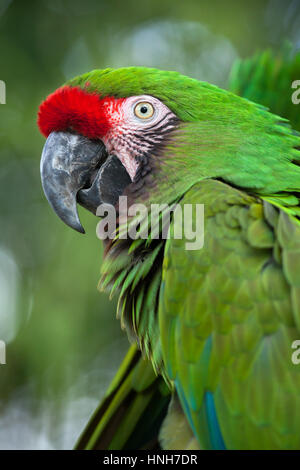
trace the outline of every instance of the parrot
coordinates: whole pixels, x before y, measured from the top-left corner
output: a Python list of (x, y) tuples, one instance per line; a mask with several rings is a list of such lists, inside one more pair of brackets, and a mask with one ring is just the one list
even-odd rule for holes
[[(48, 96), (38, 108), (38, 127), (46, 139), (42, 153), (40, 169), (43, 189), (50, 205), (63, 222), (79, 232), (84, 233), (77, 211), (77, 203), (96, 215), (100, 204), (108, 204), (116, 209), (118, 225), (112, 236), (105, 239), (99, 289), (118, 296), (117, 316), (130, 341), (131, 345), (105, 396), (78, 440), (75, 449), (166, 449), (171, 450), (300, 449), (300, 367), (292, 359), (295, 341), (300, 340), (300, 133), (300, 116), (291, 100), (291, 82), (300, 77), (300, 55), (276, 54), (269, 50), (234, 64), (227, 89), (172, 71), (137, 66), (93, 70), (69, 80)], [(171, 217), (168, 237), (152, 236), (150, 218), (146, 216), (141, 223), (148, 229), (147, 237), (123, 238), (120, 196), (126, 196), (129, 205), (142, 204), (150, 210), (153, 204), (194, 208), (200, 204), (204, 207), (204, 241), (201, 249), (186, 250), (187, 236), (175, 237), (175, 216)]]

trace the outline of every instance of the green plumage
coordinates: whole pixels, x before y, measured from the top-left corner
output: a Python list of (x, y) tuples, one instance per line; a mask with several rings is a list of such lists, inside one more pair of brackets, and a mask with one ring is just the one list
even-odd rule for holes
[[(167, 384), (168, 392), (162, 390), (162, 378), (157, 378), (147, 362), (139, 362), (139, 372), (146, 368), (148, 380), (156, 394), (156, 401), (151, 404), (153, 413), (158, 413), (162, 421), (169, 394), (177, 393), (183, 410), (173, 401), (161, 432), (161, 442), (166, 447), (172, 447), (172, 437), (168, 429), (178, 420), (181, 424), (183, 411), (189, 426), (181, 428), (182, 447), (195, 448), (190, 433), (196, 437), (200, 448), (257, 449), (300, 449), (300, 368), (291, 362), (292, 342), (300, 337), (300, 217), (300, 139), (285, 119), (271, 113), (262, 106), (208, 84), (171, 72), (140, 68), (128, 68), (117, 70), (94, 71), (68, 82), (73, 86), (81, 86), (92, 92), (119, 97), (143, 94), (150, 94), (162, 100), (181, 120), (180, 125), (154, 159), (154, 170), (145, 184), (135, 192), (135, 202), (154, 203), (205, 204), (205, 241), (202, 250), (190, 251), (185, 249), (186, 239), (152, 240), (120, 240), (116, 236), (102, 266), (101, 288), (119, 294), (118, 314), (122, 325)], [(277, 76), (290, 87), (291, 70), (298, 68), (299, 59), (274, 59), (270, 52), (235, 66), (231, 81), (233, 89), (281, 114), (281, 108), (274, 100)], [(108, 393), (111, 415), (118, 424), (116, 436), (111, 448), (122, 448), (129, 438), (125, 430), (130, 430), (132, 447), (139, 432), (137, 423), (150, 403), (143, 395), (145, 389), (129, 382), (127, 392), (134, 391), (129, 409), (135, 409), (136, 421), (117, 419), (121, 399), (115, 403), (111, 400), (115, 391)], [(106, 444), (109, 425), (103, 404), (97, 416), (88, 429), (89, 434), (96, 433), (96, 437), (88, 447), (84, 438), (79, 447), (100, 448), (102, 439)], [(124, 390), (124, 380), (120, 375), (113, 390)], [(287, 118), (290, 105), (283, 108), (283, 113)], [(293, 123), (297, 126), (298, 122), (293, 109)]]
[(267, 50), (262, 53), (255, 54), (255, 56), (245, 60), (235, 62), (230, 74), (229, 85), (230, 90), (239, 95), (261, 104), (270, 108), (272, 112), (288, 119), (295, 129), (300, 129), (300, 116), (298, 107), (294, 105), (291, 99), (291, 95), (294, 90), (291, 85), (295, 80), (299, 80), (300, 72), (300, 54), (293, 55), (291, 46), (287, 43), (282, 47), (280, 52), (276, 54), (270, 50)]
[[(296, 299), (299, 287), (299, 255), (300, 225), (294, 222), (282, 211), (275, 210), (273, 227), (267, 222), (266, 213), (271, 210), (268, 203), (251, 198), (244, 193), (218, 181), (208, 180), (194, 186), (184, 197), (180, 203), (205, 203), (205, 247), (198, 251), (188, 251), (184, 249), (185, 240), (171, 240), (167, 242), (164, 261), (162, 290), (159, 317), (163, 351), (169, 377), (180, 384), (180, 396), (187, 404), (192, 423), (199, 438), (201, 447), (213, 448), (212, 439), (202, 419), (205, 412), (204, 396), (209, 390), (213, 395), (221, 433), (227, 449), (251, 449), (300, 448), (298, 411), (300, 407), (300, 369), (291, 363), (291, 344), (299, 335), (299, 304)], [(182, 265), (190, 266), (182, 275)]]

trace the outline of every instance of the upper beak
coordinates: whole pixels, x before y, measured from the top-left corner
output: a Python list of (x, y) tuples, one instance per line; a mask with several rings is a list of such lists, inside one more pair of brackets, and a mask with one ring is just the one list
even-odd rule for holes
[(81, 233), (85, 233), (78, 216), (77, 209), (77, 202), (95, 213), (99, 205), (104, 202), (115, 204), (119, 195), (123, 192), (124, 188), (131, 182), (129, 175), (117, 157), (113, 156), (108, 157), (104, 144), (99, 140), (92, 140), (80, 135), (67, 132), (52, 132), (48, 137), (43, 150), (41, 160), (41, 176), (43, 189), (50, 204), (58, 216), (68, 225)]

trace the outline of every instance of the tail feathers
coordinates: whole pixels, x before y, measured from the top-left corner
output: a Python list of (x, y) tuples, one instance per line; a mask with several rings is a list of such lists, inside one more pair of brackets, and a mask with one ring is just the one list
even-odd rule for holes
[(293, 54), (291, 45), (287, 43), (283, 45), (280, 51), (276, 53), (270, 50), (259, 53), (248, 59), (236, 61), (233, 66), (230, 77), (228, 87), (231, 91), (252, 101), (254, 101), (270, 109), (271, 112), (289, 120), (293, 128), (300, 130), (300, 118), (299, 107), (292, 102), (292, 94), (296, 91), (292, 87), (293, 82), (300, 79), (300, 53)]
[(161, 377), (157, 377), (150, 362), (142, 358), (140, 352), (134, 344), (130, 348), (104, 398), (82, 434), (75, 448), (78, 449), (111, 450), (153, 448), (158, 448), (158, 435), (161, 424), (166, 414), (170, 397), (170, 393)]

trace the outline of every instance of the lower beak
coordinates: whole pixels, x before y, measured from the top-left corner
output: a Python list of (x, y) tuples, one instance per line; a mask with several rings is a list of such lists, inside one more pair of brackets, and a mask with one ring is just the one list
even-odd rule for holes
[(77, 202), (95, 214), (98, 206), (104, 202), (115, 205), (119, 196), (131, 181), (130, 177), (117, 157), (113, 155), (108, 156), (104, 145), (100, 140), (92, 140), (80, 135), (69, 132), (52, 132), (48, 137), (43, 150), (41, 160), (41, 176), (43, 189), (50, 204), (56, 213), (65, 223), (79, 232), (85, 233), (78, 216), (77, 207)]

